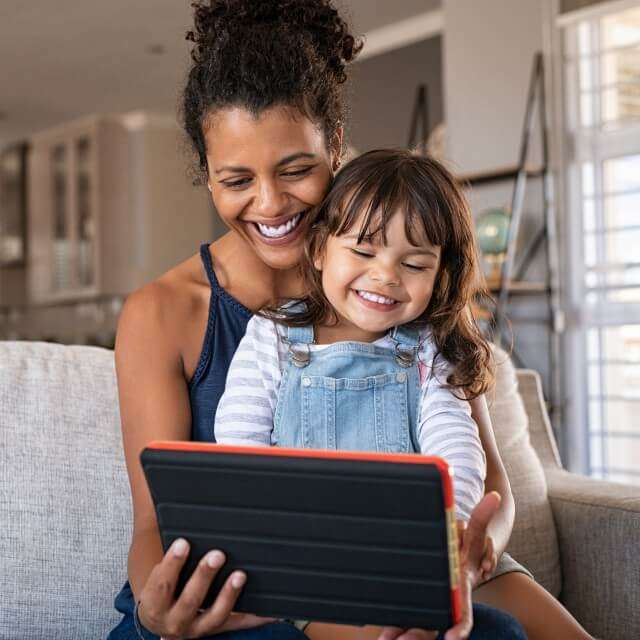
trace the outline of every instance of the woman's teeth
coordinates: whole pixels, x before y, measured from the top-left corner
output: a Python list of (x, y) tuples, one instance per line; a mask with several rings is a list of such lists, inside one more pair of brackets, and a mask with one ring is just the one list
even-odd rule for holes
[(376, 294), (367, 291), (357, 290), (357, 294), (361, 297), (367, 300), (377, 303), (381, 304), (390, 305), (395, 304), (397, 301), (393, 299), (389, 298)]
[(285, 236), (293, 230), (298, 224), (302, 214), (299, 213), (287, 222), (279, 226), (273, 226), (257, 223), (255, 223), (260, 233), (265, 236), (271, 238), (277, 238)]

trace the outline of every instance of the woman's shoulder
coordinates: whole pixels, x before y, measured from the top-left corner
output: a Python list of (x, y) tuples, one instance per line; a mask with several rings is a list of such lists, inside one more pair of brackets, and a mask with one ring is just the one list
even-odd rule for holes
[(193, 312), (195, 307), (207, 299), (210, 289), (207, 279), (203, 273), (199, 256), (196, 254), (128, 295), (124, 307), (123, 312), (132, 320), (148, 320), (166, 325), (177, 319), (181, 315)]
[(200, 257), (196, 254), (147, 284), (127, 296), (118, 324), (117, 344), (126, 338), (144, 337), (144, 342), (152, 348), (156, 348), (168, 355), (172, 354), (184, 362), (185, 372), (190, 369), (190, 362), (197, 358), (206, 326), (210, 294), (210, 287), (201, 266)]

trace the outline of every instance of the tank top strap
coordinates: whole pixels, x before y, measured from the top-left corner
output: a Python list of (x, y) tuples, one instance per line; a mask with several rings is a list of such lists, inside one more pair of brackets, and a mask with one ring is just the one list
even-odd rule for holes
[(217, 294), (219, 292), (220, 286), (216, 277), (210, 252), (208, 243), (202, 243), (200, 246), (200, 254), (203, 265), (212, 290)]

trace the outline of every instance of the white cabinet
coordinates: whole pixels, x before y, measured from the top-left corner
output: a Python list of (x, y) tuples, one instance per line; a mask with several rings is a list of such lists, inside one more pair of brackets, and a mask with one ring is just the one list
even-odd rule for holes
[(127, 294), (196, 252), (200, 242), (210, 241), (222, 231), (214, 222), (215, 218), (207, 189), (193, 185), (187, 174), (179, 129), (172, 119), (138, 113), (122, 116), (89, 118), (35, 135), (30, 142), (28, 193), (29, 241), (28, 276), (30, 299), (36, 303), (48, 303)]

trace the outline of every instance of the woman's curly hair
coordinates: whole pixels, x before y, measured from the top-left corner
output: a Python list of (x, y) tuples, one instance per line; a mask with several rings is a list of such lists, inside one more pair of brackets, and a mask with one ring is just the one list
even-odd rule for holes
[(399, 149), (369, 151), (354, 159), (342, 168), (322, 204), (313, 212), (305, 242), (305, 251), (301, 266), (306, 294), (301, 300), (304, 304), (290, 307), (275, 306), (263, 311), (264, 315), (291, 326), (298, 326), (336, 323), (337, 315), (323, 292), (321, 271), (316, 268), (316, 260), (323, 255), (328, 237), (344, 235), (357, 228), (359, 242), (365, 239), (379, 239), (385, 243), (387, 225), (399, 210), (405, 214), (405, 231), (410, 243), (420, 247), (426, 239), (431, 245), (440, 246), (440, 265), (430, 301), (425, 311), (411, 323), (419, 329), (429, 326), (438, 351), (454, 368), (447, 380), (448, 384), (463, 391), (468, 400), (487, 392), (493, 382), (492, 352), (470, 312), (471, 303), (478, 297), (488, 297), (481, 271), (470, 210), (461, 188), (451, 174), (436, 160)]
[(194, 27), (185, 37), (194, 43), (191, 53), (192, 63), (183, 95), (182, 114), (184, 126), (198, 156), (199, 178), (207, 178), (206, 148), (204, 135), (209, 117), (222, 107), (241, 106), (257, 116), (264, 110), (277, 105), (291, 106), (320, 126), (328, 147), (345, 117), (341, 86), (346, 80), (345, 66), (355, 58), (363, 45), (350, 33), (348, 26), (328, 0), (199, 0), (192, 3), (194, 11)]

